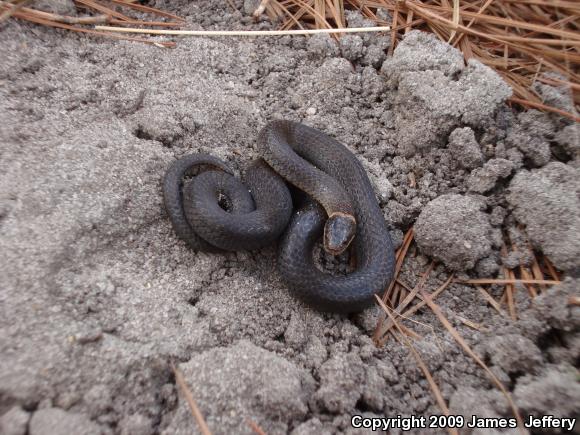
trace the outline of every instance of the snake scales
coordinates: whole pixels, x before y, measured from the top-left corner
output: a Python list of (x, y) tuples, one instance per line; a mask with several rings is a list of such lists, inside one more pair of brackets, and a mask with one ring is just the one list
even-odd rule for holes
[[(299, 123), (287, 121), (274, 121), (267, 125), (259, 134), (258, 145), (261, 157), (246, 170), (243, 183), (234, 177), (225, 163), (214, 157), (202, 154), (188, 155), (174, 162), (167, 171), (163, 182), (164, 202), (175, 232), (195, 250), (225, 250), (256, 249), (272, 243), (280, 237), (278, 265), (281, 276), (295, 294), (318, 309), (344, 313), (360, 311), (373, 303), (373, 294), (381, 292), (392, 278), (394, 267), (394, 251), (387, 227), (365, 170), (355, 156), (343, 145), (320, 131)], [(325, 251), (334, 254), (342, 252), (353, 242), (357, 268), (347, 276), (336, 276), (323, 272), (316, 266), (313, 254), (314, 245), (322, 237)], [(286, 182), (306, 193), (310, 199), (293, 215), (293, 201)], [(184, 177), (196, 174), (190, 181)]]

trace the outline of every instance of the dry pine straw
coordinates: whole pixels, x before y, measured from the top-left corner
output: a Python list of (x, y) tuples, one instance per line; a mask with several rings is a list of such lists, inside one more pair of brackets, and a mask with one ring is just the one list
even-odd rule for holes
[[(550, 286), (559, 284), (561, 280), (559, 274), (548, 258), (544, 256), (539, 258), (530, 247), (528, 247), (532, 260), (531, 266), (527, 268), (520, 265), (517, 269), (511, 270), (503, 266), (501, 270), (504, 278), (492, 279), (472, 279), (464, 280), (454, 279), (453, 274), (429, 295), (432, 300), (442, 293), (452, 282), (474, 286), (482, 296), (483, 300), (500, 314), (506, 315), (502, 307), (506, 305), (510, 316), (513, 320), (517, 320), (517, 314), (514, 299), (514, 295), (518, 288), (524, 288), (532, 299), (536, 297), (543, 292)], [(396, 316), (406, 319), (428, 303), (422, 296), (428, 278), (434, 267), (435, 263), (432, 261), (420, 277), (416, 286), (412, 288), (403, 282), (399, 275), (405, 260), (411, 252), (413, 245), (413, 230), (411, 227), (404, 236), (402, 246), (396, 251), (396, 261), (393, 279), (382, 296), (382, 302), (386, 304), (392, 308)], [(372, 338), (378, 346), (384, 345), (394, 324), (383, 315), (379, 319)], [(499, 300), (494, 299), (484, 286), (504, 287), (503, 293)], [(517, 248), (508, 239), (509, 249), (513, 252), (517, 252)], [(502, 249), (502, 256), (507, 255), (508, 248), (506, 244)], [(469, 325), (477, 325), (467, 319), (462, 322)], [(416, 299), (417, 303), (410, 308), (406, 308)]]
[[(460, 49), (466, 60), (474, 58), (496, 70), (514, 90), (514, 95), (510, 100), (512, 104), (552, 112), (580, 122), (577, 109), (580, 102), (580, 31), (580, 2), (568, 0), (401, 0), (262, 0), (253, 14), (257, 18), (264, 13), (272, 20), (280, 23), (280, 30), (346, 28), (345, 9), (357, 10), (380, 26), (391, 25), (391, 44), (389, 55), (404, 35), (414, 28), (426, 30)], [(111, 27), (90, 28), (85, 26), (96, 24), (108, 24), (116, 26), (181, 27), (186, 23), (182, 18), (158, 9), (139, 4), (134, 0), (74, 0), (77, 7), (97, 15), (78, 17), (64, 16), (40, 11), (26, 7), (32, 0), (0, 0), (0, 22), (12, 17), (44, 25), (112, 38), (142, 42), (168, 48), (175, 46), (175, 42), (125, 36)], [(533, 86), (537, 81), (562, 88), (569, 94), (574, 104), (572, 113), (545, 104)], [(145, 21), (128, 16), (128, 10), (161, 18), (154, 21)], [(127, 32), (147, 30), (134, 28), (123, 29)], [(229, 0), (230, 7), (235, 8)]]
[[(263, 11), (273, 20), (280, 20), (282, 29), (346, 27), (345, 8), (357, 10), (378, 25), (391, 25), (391, 41), (390, 54), (403, 35), (416, 28), (432, 32), (442, 40), (460, 49), (466, 60), (474, 58), (496, 70), (515, 91), (511, 103), (546, 111), (550, 111), (580, 122), (576, 108), (580, 101), (580, 77), (578, 70), (580, 63), (580, 1), (544, 0), (452, 0), (389, 0), (264, 0), (256, 12)], [(545, 104), (532, 87), (537, 81), (565, 88), (576, 105), (573, 114)], [(388, 21), (385, 11), (393, 18)]]
[[(483, 279), (455, 280), (453, 274), (430, 294), (424, 288), (434, 267), (433, 260), (421, 275), (416, 286), (412, 288), (401, 281), (399, 275), (405, 260), (411, 252), (414, 231), (411, 227), (404, 236), (402, 246), (397, 250), (394, 278), (381, 298), (377, 296), (377, 301), (384, 313), (379, 317), (373, 336), (376, 346), (383, 346), (391, 335), (408, 348), (426, 377), (432, 392), (443, 414), (447, 415), (449, 411), (431, 374), (409, 339), (421, 339), (421, 337), (409, 327), (403, 325), (402, 321), (412, 320), (410, 316), (426, 305), (430, 308), (455, 340), (463, 349), (485, 372), (506, 398), (518, 423), (519, 428), (523, 428), (520, 414), (508, 391), (479, 356), (474, 352), (448, 320), (434, 300), (441, 293), (453, 282), (469, 285), (474, 285), (482, 296), (483, 300), (496, 310), (500, 315), (507, 316), (502, 306), (506, 306), (510, 317), (517, 321), (517, 315), (514, 300), (514, 293), (518, 290), (518, 286), (524, 286), (532, 299), (545, 290), (548, 285), (558, 284), (560, 280), (559, 274), (546, 256), (539, 260), (530, 248), (533, 259), (531, 268), (520, 267), (516, 272), (502, 267), (503, 279)], [(505, 291), (498, 302), (483, 286), (484, 285), (503, 286)], [(455, 314), (456, 319), (471, 328), (480, 329), (485, 325), (479, 325)], [(506, 255), (508, 249), (505, 245), (501, 254)], [(509, 249), (515, 252), (516, 248), (513, 244)], [(413, 300), (417, 301), (412, 307), (408, 308)], [(398, 330), (399, 336), (393, 330), (393, 326)], [(570, 300), (571, 305), (579, 302)]]

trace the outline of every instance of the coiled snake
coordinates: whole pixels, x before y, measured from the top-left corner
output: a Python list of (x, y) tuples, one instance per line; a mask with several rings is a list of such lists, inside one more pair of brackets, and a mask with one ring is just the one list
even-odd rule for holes
[[(370, 182), (362, 165), (346, 147), (320, 131), (302, 124), (289, 121), (275, 121), (268, 124), (259, 134), (258, 145), (261, 157), (246, 170), (243, 183), (234, 177), (225, 163), (214, 157), (202, 154), (188, 155), (174, 162), (167, 171), (163, 182), (164, 202), (175, 232), (195, 250), (225, 250), (256, 249), (272, 243), (280, 237), (278, 265), (281, 276), (295, 294), (320, 310), (346, 313), (359, 311), (372, 304), (374, 294), (381, 292), (392, 278), (394, 267), (394, 250), (387, 227)], [(337, 254), (345, 250), (353, 240), (356, 269), (346, 276), (335, 276), (321, 271), (316, 265), (313, 255), (314, 246), (322, 235), (324, 248), (328, 253)], [(286, 182), (306, 193), (310, 198), (305, 205), (293, 214), (292, 198)], [(185, 180), (185, 176), (194, 174), (205, 169), (190, 180)]]

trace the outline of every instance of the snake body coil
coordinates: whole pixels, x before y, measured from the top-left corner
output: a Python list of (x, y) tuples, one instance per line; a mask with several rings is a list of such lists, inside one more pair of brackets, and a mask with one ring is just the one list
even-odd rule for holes
[[(196, 250), (225, 250), (254, 249), (273, 243), (285, 230), (280, 243), (278, 267), (281, 275), (292, 291), (307, 302), (321, 310), (339, 312), (357, 312), (372, 304), (374, 294), (381, 292), (391, 280), (394, 268), (394, 251), (386, 224), (366, 172), (355, 156), (343, 145), (318, 130), (291, 121), (274, 121), (263, 128), (258, 140), (262, 160), (258, 160), (247, 170), (244, 178), (245, 186), (231, 175), (231, 171), (221, 160), (205, 155), (190, 155), (176, 161), (167, 171), (163, 185), (165, 205), (176, 233)], [(333, 254), (341, 252), (353, 241), (357, 265), (355, 271), (345, 276), (334, 276), (322, 271), (316, 266), (313, 256), (314, 244), (323, 236), (325, 250)], [(311, 199), (305, 206), (292, 215), (292, 199), (284, 180), (308, 194)], [(209, 169), (185, 183), (184, 177), (195, 172), (200, 167)]]

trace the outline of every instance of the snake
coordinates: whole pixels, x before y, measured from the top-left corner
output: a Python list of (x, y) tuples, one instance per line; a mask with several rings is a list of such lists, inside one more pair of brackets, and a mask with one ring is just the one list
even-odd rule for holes
[[(277, 119), (267, 124), (259, 133), (257, 143), (259, 158), (251, 163), (241, 180), (235, 177), (231, 168), (222, 160), (207, 154), (190, 154), (173, 161), (163, 177), (164, 204), (175, 233), (194, 250), (215, 252), (259, 249), (278, 241), (278, 270), (282, 279), (295, 295), (318, 310), (345, 314), (359, 312), (372, 305), (377, 294), (383, 291), (392, 279), (395, 267), (394, 249), (388, 228), (371, 183), (362, 164), (352, 152), (337, 140), (319, 130), (298, 122)], [(319, 241), (328, 254), (335, 256), (349, 249), (356, 261), (355, 270), (345, 275), (330, 274), (317, 264), (314, 252)], [(295, 202), (301, 205), (294, 210)]]

